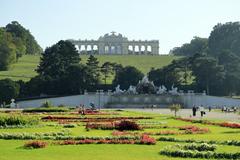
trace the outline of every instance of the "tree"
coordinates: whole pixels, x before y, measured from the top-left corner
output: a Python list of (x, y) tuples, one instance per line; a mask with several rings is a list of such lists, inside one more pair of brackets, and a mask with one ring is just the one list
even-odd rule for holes
[(215, 26), (214, 27), (209, 37), (208, 45), (209, 47), (209, 54), (214, 56), (216, 57), (220, 54), (225, 50), (228, 50), (237, 55), (240, 56), (240, 46), (239, 48), (240, 42), (240, 22), (227, 22), (229, 23), (222, 24), (220, 23)]
[(67, 89), (66, 89), (68, 93), (75, 94), (84, 93), (84, 90), (90, 90), (95, 87), (98, 83), (98, 79), (92, 73), (92, 68), (89, 67), (89, 66), (81, 64), (77, 64), (79, 65), (73, 65), (68, 68), (66, 77), (65, 78), (65, 83), (67, 87)]
[(223, 51), (219, 56), (219, 64), (223, 65), (226, 73), (224, 81), (223, 86), (225, 93), (231, 96), (235, 93), (236, 94), (240, 91), (240, 87), (237, 86), (240, 86), (240, 57), (239, 57), (233, 53), (228, 50), (225, 51)]
[(169, 106), (169, 108), (171, 111), (175, 111), (174, 112), (175, 118), (176, 116), (178, 111), (182, 108), (180, 104), (173, 104)]
[(30, 31), (24, 28), (21, 24), (16, 21), (12, 21), (11, 23), (7, 24), (5, 28), (7, 32), (11, 33), (13, 37), (13, 41), (17, 48), (17, 57), (20, 57), (25, 54), (38, 54), (42, 53), (42, 49), (41, 48), (37, 42), (34, 37), (30, 32)]
[(106, 86), (107, 81), (107, 77), (108, 79), (112, 73), (113, 75), (113, 70), (114, 64), (110, 62), (105, 62), (101, 67), (101, 71), (104, 77), (103, 79)]
[(196, 58), (193, 62), (192, 70), (192, 74), (193, 74), (195, 78), (195, 82), (198, 90), (206, 90), (207, 94), (210, 94), (211, 88), (213, 92), (216, 89), (222, 84), (225, 75), (224, 68), (222, 65), (218, 65), (216, 59), (212, 57), (203, 56), (203, 57)]
[(2, 79), (4, 80), (0, 80), (0, 103), (6, 102), (9, 103), (11, 99), (14, 99), (18, 97), (20, 89), (20, 86), (15, 82), (10, 79)]
[(208, 46), (208, 39), (206, 38), (194, 37), (191, 41), (190, 43), (186, 43), (181, 46), (182, 47), (177, 47), (173, 48), (170, 52), (170, 54), (181, 56), (191, 56), (195, 54), (206, 54)]
[(92, 55), (90, 55), (87, 61), (86, 65), (91, 68), (92, 74), (98, 79), (100, 79), (100, 71), (99, 62), (97, 58)]
[(132, 85), (136, 86), (138, 84), (139, 80), (141, 80), (143, 78), (144, 74), (140, 71), (134, 67), (132, 66), (128, 66), (124, 67), (120, 70), (117, 72), (116, 73), (115, 77), (113, 81), (113, 85), (115, 85), (115, 86), (119, 84), (120, 84), (121, 88), (124, 89), (128, 89), (129, 86)]
[(7, 33), (3, 28), (0, 28), (0, 70), (6, 70), (8, 69), (10, 65), (16, 61), (16, 48), (14, 44), (12, 42), (12, 38), (11, 34)]
[(46, 49), (42, 56), (40, 60), (40, 63), (37, 69), (37, 73), (38, 72), (40, 76), (48, 76), (54, 79), (58, 79), (65, 75), (68, 68), (72, 65), (77, 64), (80, 62), (80, 58), (78, 53), (74, 45), (70, 42), (61, 40), (56, 44)]
[(177, 67), (176, 69), (175, 62), (173, 62), (173, 63), (169, 65), (162, 68), (156, 69), (152, 68), (150, 72), (148, 74), (150, 80), (154, 82), (154, 84), (158, 86), (163, 85), (164, 85), (168, 88), (171, 88), (172, 84), (173, 85), (177, 86), (181, 84), (181, 76), (179, 71)]

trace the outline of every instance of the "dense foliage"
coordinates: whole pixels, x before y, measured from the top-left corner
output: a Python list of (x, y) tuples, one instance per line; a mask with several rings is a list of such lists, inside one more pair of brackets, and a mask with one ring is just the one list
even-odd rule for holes
[(16, 21), (14, 21), (1, 28), (0, 29), (0, 70), (7, 70), (12, 63), (16, 62), (17, 59), (23, 55), (28, 54), (39, 54), (43, 51), (39, 45), (32, 34), (20, 24)]
[(15, 82), (10, 79), (2, 79), (4, 80), (0, 80), (0, 104), (4, 102), (7, 103), (9, 103), (12, 98), (17, 98), (19, 94), (20, 90), (20, 86)]
[(136, 68), (132, 66), (128, 66), (121, 68), (118, 72), (117, 70), (115, 77), (113, 81), (113, 85), (116, 86), (120, 83), (121, 89), (129, 89), (127, 88), (131, 85), (136, 86), (138, 84), (139, 80), (141, 80), (143, 78), (144, 74)]
[(30, 125), (35, 125), (39, 123), (39, 119), (35, 117), (31, 117), (19, 116), (0, 116), (0, 126), (15, 126)]
[(205, 54), (207, 53), (208, 43), (208, 39), (206, 38), (194, 37), (194, 38), (190, 43), (186, 43), (181, 46), (182, 47), (177, 47), (173, 48), (170, 52), (170, 54), (182, 56), (191, 56), (195, 54)]

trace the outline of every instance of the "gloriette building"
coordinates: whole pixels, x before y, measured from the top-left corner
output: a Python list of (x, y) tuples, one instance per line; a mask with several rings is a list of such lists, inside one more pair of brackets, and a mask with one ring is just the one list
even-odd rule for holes
[(159, 53), (159, 41), (157, 40), (137, 40), (139, 41), (133, 40), (129, 40), (121, 34), (117, 34), (114, 32), (109, 33), (111, 34), (106, 34), (103, 36), (99, 37), (99, 39), (97, 40), (69, 40), (70, 41), (74, 44), (79, 51), (80, 54), (109, 54), (118, 55), (131, 54), (140, 55), (144, 54), (148, 55), (158, 55)]

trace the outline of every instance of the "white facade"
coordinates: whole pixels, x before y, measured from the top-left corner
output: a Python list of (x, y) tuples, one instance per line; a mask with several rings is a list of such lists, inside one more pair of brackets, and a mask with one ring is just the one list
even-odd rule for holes
[(146, 54), (158, 55), (159, 53), (159, 41), (157, 40), (149, 40), (151, 41), (146, 40), (142, 41), (143, 40), (137, 40), (139, 41), (133, 40), (129, 41), (128, 38), (124, 37), (120, 34), (116, 35), (115, 32), (111, 32), (111, 34), (105, 34), (104, 36), (100, 36), (98, 40), (68, 40), (70, 41), (74, 44), (79, 51), (80, 54), (111, 54), (116, 55), (129, 54), (133, 54), (137, 55)]

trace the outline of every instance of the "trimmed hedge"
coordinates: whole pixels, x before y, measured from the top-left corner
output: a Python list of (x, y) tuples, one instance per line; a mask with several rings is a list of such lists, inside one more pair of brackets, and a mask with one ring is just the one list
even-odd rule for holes
[(11, 139), (20, 140), (83, 140), (87, 139), (94, 140), (140, 140), (141, 137), (139, 136), (107, 136), (103, 137), (97, 136), (72, 136), (68, 134), (70, 133), (60, 132), (52, 132), (48, 133), (10, 133), (0, 133), (0, 139), (11, 140)]
[(160, 138), (156, 140), (161, 141), (165, 141), (174, 142), (178, 142), (193, 143), (201, 143), (216, 144), (227, 145), (240, 146), (240, 141), (233, 140), (223, 141), (213, 141), (215, 140), (207, 141), (198, 140), (188, 139), (179, 139), (171, 137), (160, 137)]
[(190, 150), (186, 150), (176, 147), (178, 148), (170, 146), (172, 147), (170, 148), (165, 148), (164, 150), (160, 151), (160, 154), (172, 157), (192, 158), (198, 158), (211, 159), (209, 158), (218, 159), (239, 159), (240, 157), (240, 152), (234, 153), (218, 153), (211, 151), (206, 151)]
[(66, 112), (70, 110), (68, 108), (60, 107), (51, 107), (49, 108), (41, 107), (39, 108), (31, 108), (25, 109), (22, 111), (27, 113), (38, 112)]

